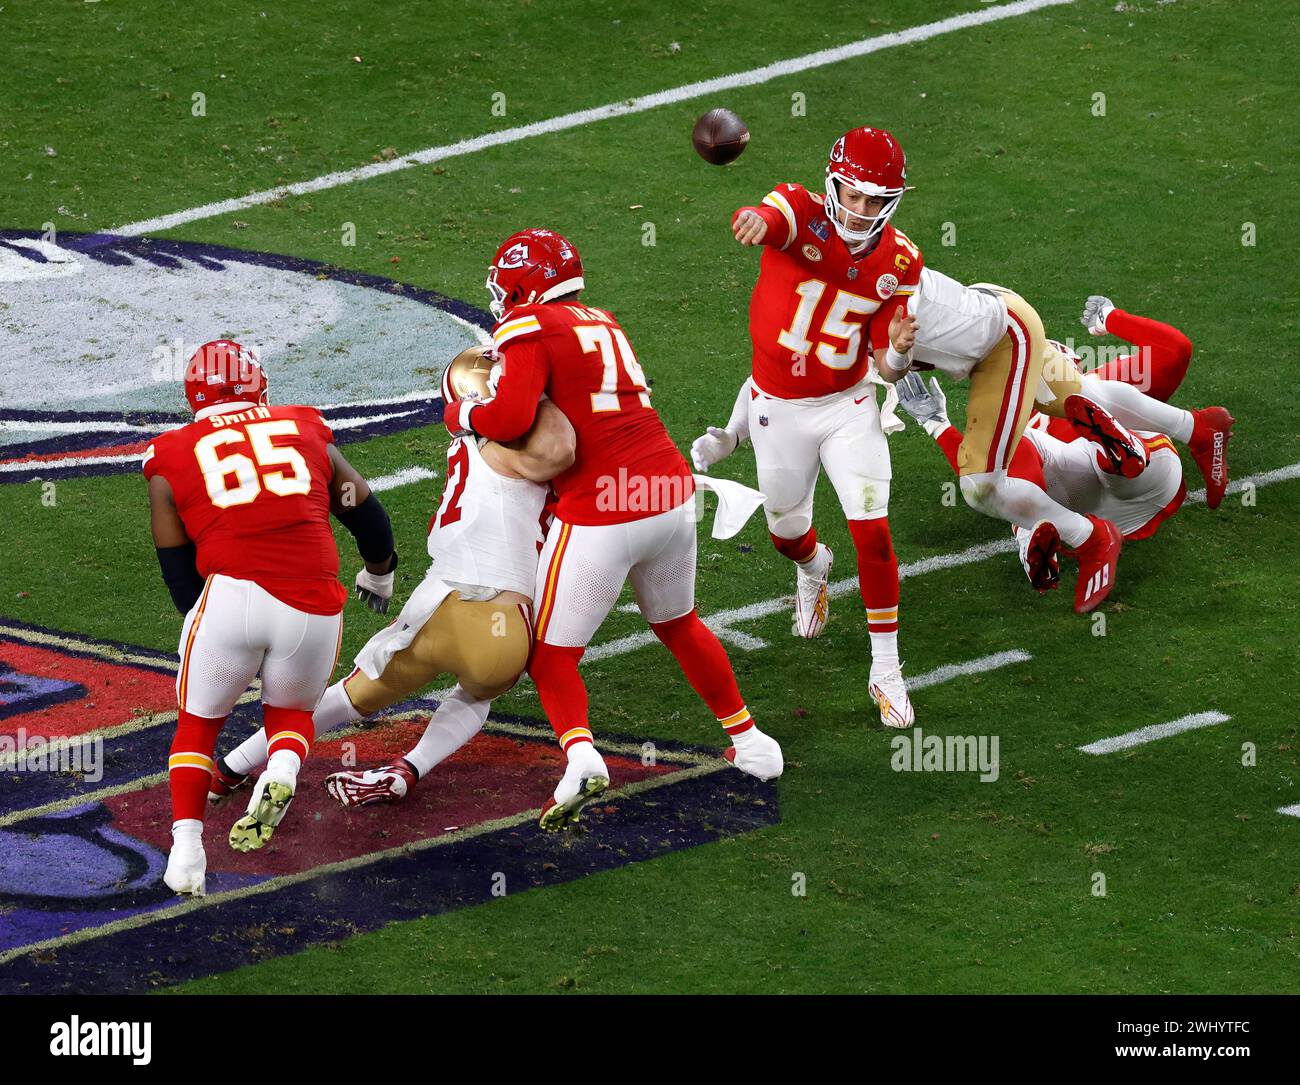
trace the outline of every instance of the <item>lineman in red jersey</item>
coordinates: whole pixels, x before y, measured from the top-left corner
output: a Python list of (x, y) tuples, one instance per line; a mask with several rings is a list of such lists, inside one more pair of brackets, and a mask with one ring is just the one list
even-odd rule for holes
[[(737, 210), (732, 229), (740, 244), (764, 246), (749, 313), (754, 365), (749, 385), (749, 429), (771, 538), (778, 551), (796, 563), (795, 635), (818, 637), (827, 621), (832, 553), (817, 537), (812, 521), (815, 485), (823, 466), (839, 498), (856, 550), (860, 591), (866, 610), (872, 650), (869, 690), (886, 726), (907, 727), (915, 720), (898, 656), (899, 583), (887, 516), (891, 465), (870, 376), (874, 359), (899, 331), (906, 304), (916, 287), (923, 263), (919, 248), (889, 223), (905, 190), (905, 157), (897, 141), (883, 129), (857, 128), (837, 140), (829, 153), (824, 197), (795, 184), (780, 184), (757, 206)], [(725, 437), (714, 447), (694, 449), (700, 469), (736, 446)]]
[(574, 465), (551, 481), (558, 499), (539, 565), (534, 611), (537, 631), (529, 672), (569, 762), (564, 776), (543, 809), (541, 827), (555, 831), (576, 820), (583, 805), (607, 789), (610, 773), (594, 745), (588, 718), (588, 695), (577, 668), (586, 646), (630, 579), (642, 614), (734, 742), (725, 755), (741, 770), (763, 779), (779, 777), (783, 766), (780, 746), (756, 727), (741, 697), (725, 650), (695, 612), (694, 588), (696, 553), (692, 473), (651, 405), (648, 383), (623, 330), (610, 313), (577, 302), (584, 285), (580, 256), (567, 240), (551, 231), (532, 229), (513, 234), (498, 249), (487, 282), (498, 323), (493, 334), (502, 367), (492, 399), (476, 402), (461, 400), (448, 406), (445, 423), (455, 436), (469, 431), (491, 440), (510, 441), (529, 429), (543, 394), (565, 414), (577, 435)]
[(252, 351), (224, 339), (200, 346), (187, 367), (184, 386), (195, 420), (157, 437), (144, 454), (142, 467), (149, 484), (152, 532), (164, 579), (178, 609), (184, 614), (177, 682), (178, 724), (168, 763), (173, 809), (173, 844), (163, 881), (178, 893), (204, 894), (206, 862), (202, 841), (203, 813), (212, 775), (215, 741), (224, 721), (253, 678), (260, 673), (270, 763), (254, 791), (247, 813), (231, 830), (230, 844), (239, 850), (261, 847), (272, 835), (295, 791), (297, 772), (313, 741), (312, 713), (337, 659), (346, 593), (337, 578), (339, 559), (328, 519), (332, 511), (356, 538), (365, 566), (356, 580), (358, 594), (377, 610), (386, 611), (397, 560), (387, 514), (366, 483), (333, 446), (333, 434), (314, 407), (268, 405), (266, 376)]

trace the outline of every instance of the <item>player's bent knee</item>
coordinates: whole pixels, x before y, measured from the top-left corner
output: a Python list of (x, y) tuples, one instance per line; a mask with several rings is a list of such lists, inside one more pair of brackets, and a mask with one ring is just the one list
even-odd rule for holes
[(998, 516), (999, 499), (996, 476), (992, 473), (985, 473), (962, 475), (959, 481), (961, 491), (968, 506), (987, 515)]
[(362, 671), (358, 669), (344, 681), (344, 691), (355, 709), (363, 716), (368, 717), (395, 703), (401, 698), (386, 686), (382, 674), (379, 680), (372, 679)]

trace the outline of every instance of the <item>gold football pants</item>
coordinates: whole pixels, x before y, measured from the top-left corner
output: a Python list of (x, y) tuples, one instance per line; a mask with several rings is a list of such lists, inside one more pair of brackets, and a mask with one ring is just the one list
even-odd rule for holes
[(394, 654), (379, 679), (371, 679), (358, 668), (345, 681), (346, 692), (356, 709), (366, 717), (404, 699), (448, 672), (455, 675), (462, 688), (475, 699), (490, 700), (513, 688), (526, 666), (531, 643), (531, 625), (527, 609), (510, 593), (485, 601), (467, 601), (452, 591), (424, 625), (410, 645)]
[[(1018, 295), (1007, 291), (1004, 295), (1008, 312), (1008, 332), (989, 354), (972, 369), (965, 430), (957, 459), (960, 476), (1006, 470), (1035, 405), (1050, 416), (1063, 417), (1064, 398), (1081, 390), (1080, 375), (1072, 360), (1047, 343), (1041, 319), (1031, 305)], [(1047, 402), (1035, 402), (1044, 383), (1054, 398)]]

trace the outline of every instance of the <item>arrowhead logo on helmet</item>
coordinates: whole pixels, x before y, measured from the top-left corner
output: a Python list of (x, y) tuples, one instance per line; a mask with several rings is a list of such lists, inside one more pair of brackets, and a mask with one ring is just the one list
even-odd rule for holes
[(546, 302), (582, 290), (584, 286), (582, 262), (577, 250), (565, 237), (549, 230), (532, 228), (520, 231), (507, 238), (498, 249), (489, 271), (485, 285), (491, 296), (490, 310), (499, 322), (508, 309), (520, 305)]

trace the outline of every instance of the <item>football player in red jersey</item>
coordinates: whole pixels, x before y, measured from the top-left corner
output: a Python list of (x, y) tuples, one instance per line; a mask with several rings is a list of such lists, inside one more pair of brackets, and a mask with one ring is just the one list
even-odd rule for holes
[(268, 405), (266, 375), (252, 351), (223, 339), (202, 345), (186, 366), (185, 389), (194, 421), (157, 437), (143, 455), (142, 468), (149, 485), (152, 532), (165, 583), (184, 618), (177, 680), (178, 724), (168, 763), (173, 809), (173, 844), (163, 881), (177, 893), (204, 894), (206, 865), (201, 832), (216, 739), (226, 718), (255, 675), (260, 674), (269, 760), (244, 816), (232, 828), (229, 841), (238, 851), (261, 847), (272, 835), (295, 791), (297, 773), (313, 741), (312, 714), (337, 659), (346, 591), (337, 579), (339, 560), (329, 521), (332, 511), (356, 538), (365, 566), (356, 579), (357, 592), (375, 610), (386, 611), (397, 560), (387, 514), (364, 480), (335, 449), (332, 432), (314, 407)]
[[(898, 656), (899, 580), (887, 517), (892, 466), (869, 374), (903, 326), (902, 316), (924, 265), (919, 249), (890, 223), (905, 191), (906, 159), (895, 137), (880, 129), (864, 127), (845, 133), (830, 150), (823, 196), (796, 184), (780, 184), (756, 207), (741, 207), (733, 217), (733, 236), (743, 245), (763, 245), (759, 275), (751, 298), (752, 375), (749, 382), (749, 427), (770, 535), (777, 550), (797, 564), (794, 633), (804, 637), (819, 636), (828, 618), (831, 550), (818, 541), (812, 518), (816, 482), (823, 466), (840, 500), (856, 550), (860, 591), (867, 613), (872, 656), (868, 687), (885, 725), (907, 728), (915, 719)], [(692, 449), (701, 471), (736, 447), (729, 437), (708, 435)]]
[(571, 243), (554, 232), (532, 228), (512, 235), (498, 249), (486, 280), (497, 322), (493, 338), (502, 366), (492, 399), (449, 404), (444, 420), (454, 436), (469, 432), (496, 441), (510, 441), (529, 429), (544, 394), (566, 415), (577, 435), (574, 465), (551, 480), (557, 501), (539, 565), (534, 609), (537, 632), (529, 672), (569, 762), (565, 774), (543, 809), (541, 827), (555, 831), (576, 820), (583, 805), (608, 788), (609, 771), (594, 745), (588, 717), (588, 694), (577, 667), (588, 643), (630, 579), (642, 614), (734, 742), (725, 755), (741, 770), (763, 779), (779, 777), (783, 767), (779, 744), (756, 727), (739, 692), (725, 650), (696, 614), (694, 594), (696, 555), (693, 475), (651, 405), (648, 382), (623, 329), (611, 314), (578, 301), (585, 284), (580, 257)]

